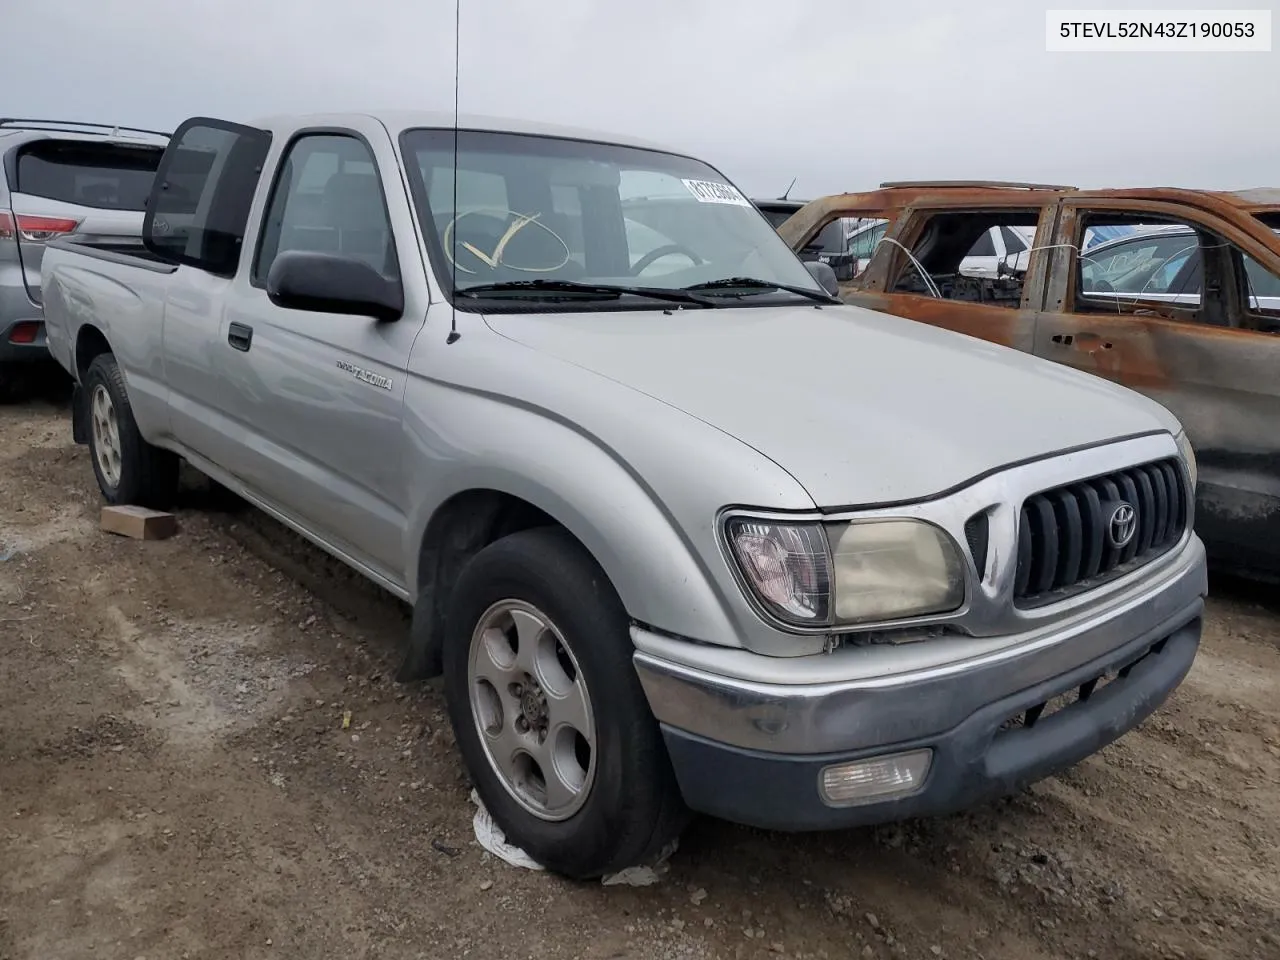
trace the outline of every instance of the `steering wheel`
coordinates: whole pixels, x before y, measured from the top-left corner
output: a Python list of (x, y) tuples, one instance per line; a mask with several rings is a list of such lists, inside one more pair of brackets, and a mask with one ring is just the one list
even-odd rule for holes
[(675, 254), (686, 256), (696, 265), (703, 265), (706, 261), (692, 250), (680, 243), (672, 243), (657, 247), (642, 256), (631, 269), (631, 275), (636, 276), (659, 259), (663, 257)]
[(1104, 279), (1099, 278), (1092, 281), (1093, 285), (1089, 288), (1089, 292), (1098, 293), (1111, 293), (1115, 292), (1114, 287), (1110, 282)]
[[(539, 219), (540, 214), (521, 214), (515, 211), (489, 208), (468, 211), (457, 215), (446, 227), (440, 238), (445, 254), (459, 271), (474, 275), (481, 266), (491, 273), (496, 273), (500, 268), (517, 273), (541, 274), (554, 273), (571, 264), (570, 249), (565, 240)], [(560, 259), (553, 263), (554, 258), (540, 263), (507, 263), (504, 257), (509, 245), (519, 237), (523, 242), (525, 234), (540, 234), (550, 238), (560, 249), (554, 256)], [(467, 254), (468, 266), (460, 262), (463, 253)], [(463, 238), (461, 226), (471, 236)], [(531, 250), (525, 245), (524, 255), (528, 256)]]

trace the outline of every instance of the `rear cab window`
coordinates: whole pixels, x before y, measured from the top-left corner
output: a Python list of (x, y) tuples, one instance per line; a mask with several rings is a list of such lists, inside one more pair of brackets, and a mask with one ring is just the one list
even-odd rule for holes
[(159, 146), (66, 140), (47, 138), (33, 141), (19, 149), (11, 174), (13, 192), (63, 203), (106, 210), (140, 211), (144, 209), (163, 151)]

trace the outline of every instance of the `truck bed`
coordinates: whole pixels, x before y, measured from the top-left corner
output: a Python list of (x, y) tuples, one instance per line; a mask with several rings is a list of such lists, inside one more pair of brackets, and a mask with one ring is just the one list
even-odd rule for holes
[(162, 260), (144, 246), (141, 239), (116, 235), (104, 236), (90, 234), (73, 236), (58, 240), (48, 245), (50, 249), (63, 249), (87, 256), (144, 268), (171, 274), (177, 267)]
[(138, 241), (128, 237), (83, 235), (49, 243), (44, 257), (44, 316), (49, 350), (55, 360), (77, 379), (83, 372), (77, 350), (82, 326), (89, 324), (110, 343), (125, 369), (135, 372), (139, 424), (149, 424), (148, 413), (159, 402), (150, 396), (161, 376), (159, 367), (161, 327), (168, 284), (177, 266), (159, 260)]

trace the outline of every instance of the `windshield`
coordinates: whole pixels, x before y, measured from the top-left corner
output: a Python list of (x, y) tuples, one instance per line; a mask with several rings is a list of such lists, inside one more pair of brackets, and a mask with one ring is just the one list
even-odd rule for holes
[[(546, 284), (624, 285), (630, 290), (646, 288), (669, 290), (742, 277), (822, 293), (817, 283), (750, 201), (713, 169), (693, 159), (649, 150), (560, 138), (465, 130), (459, 136), (455, 179), (453, 131), (417, 129), (405, 132), (402, 138), (417, 214), (424, 225), (442, 283), (459, 293), (496, 284), (542, 281)], [(752, 301), (796, 300), (795, 294), (771, 289), (752, 291)]]

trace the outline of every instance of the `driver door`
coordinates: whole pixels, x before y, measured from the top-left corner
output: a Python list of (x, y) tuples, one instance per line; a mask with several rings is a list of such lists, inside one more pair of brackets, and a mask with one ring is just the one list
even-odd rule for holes
[[(337, 550), (389, 583), (401, 587), (408, 495), (401, 466), (405, 444), (403, 406), (410, 352), (426, 317), (429, 298), (422, 260), (414, 236), (408, 202), (402, 189), (387, 189), (395, 181), (382, 172), (399, 170), (385, 130), (372, 120), (349, 127), (302, 130), (278, 150), (275, 175), (260, 198), (262, 228), (235, 283), (214, 355), (227, 391), (228, 413), (248, 436), (241, 477), (282, 513), (323, 536)], [(396, 321), (276, 306), (267, 294), (267, 277), (276, 258), (286, 251), (319, 251), (364, 261), (388, 279), (400, 281), (405, 307)]]

